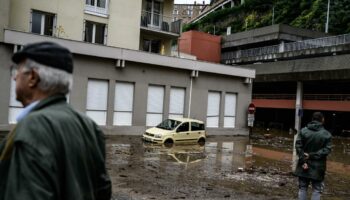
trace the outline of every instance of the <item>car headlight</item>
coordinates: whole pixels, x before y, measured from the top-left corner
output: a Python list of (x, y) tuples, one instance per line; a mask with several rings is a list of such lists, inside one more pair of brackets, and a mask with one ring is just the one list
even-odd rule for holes
[(157, 138), (161, 138), (163, 136), (160, 134), (155, 134), (154, 137)]

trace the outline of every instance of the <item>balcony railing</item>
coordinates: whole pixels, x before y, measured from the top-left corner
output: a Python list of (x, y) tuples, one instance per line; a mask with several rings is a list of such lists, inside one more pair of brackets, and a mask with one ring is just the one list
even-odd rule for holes
[(108, 16), (108, 8), (106, 4), (106, 8), (90, 5), (86, 4), (85, 7), (85, 12), (87, 12), (93, 14), (104, 16)]
[[(304, 94), (303, 96), (303, 100), (311, 100), (338, 101), (350, 101), (350, 94)], [(269, 99), (290, 100), (294, 100), (296, 99), (296, 95), (294, 94), (253, 94), (253, 99)]]
[(273, 54), (280, 53), (296, 51), (325, 47), (335, 46), (339, 45), (350, 44), (350, 34), (340, 35), (336, 36), (321, 38), (306, 40), (296, 42), (286, 43), (281, 43), (280, 45), (276, 45), (256, 48), (236, 51), (232, 52), (224, 52), (222, 55), (222, 60), (235, 59), (246, 57), (255, 57)]
[(178, 20), (174, 21), (172, 17), (168, 17), (160, 14), (158, 13), (150, 12), (146, 11), (142, 11), (141, 20), (141, 27), (146, 27), (146, 28), (155, 30), (167, 32), (171, 33), (180, 34), (181, 32), (181, 20)]

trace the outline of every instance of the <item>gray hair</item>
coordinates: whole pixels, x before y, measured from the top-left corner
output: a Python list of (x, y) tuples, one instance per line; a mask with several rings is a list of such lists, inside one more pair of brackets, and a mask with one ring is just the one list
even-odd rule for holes
[(72, 74), (68, 73), (68, 72), (44, 65), (41, 64), (34, 61), (30, 59), (27, 59), (24, 66), (23, 70), (27, 70), (28, 71), (32, 69), (36, 69), (36, 73), (37, 72), (40, 79), (39, 83), (38, 84), (39, 89), (45, 92), (47, 92), (51, 94), (64, 94), (64, 95), (68, 94), (71, 89), (72, 85)]

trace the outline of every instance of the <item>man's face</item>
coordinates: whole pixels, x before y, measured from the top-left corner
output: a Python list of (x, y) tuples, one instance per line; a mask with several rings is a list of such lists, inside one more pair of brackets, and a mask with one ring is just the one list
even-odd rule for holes
[(20, 101), (25, 107), (27, 104), (28, 99), (31, 99), (32, 95), (32, 88), (30, 87), (31, 71), (28, 71), (24, 70), (24, 63), (26, 62), (22, 62), (17, 65), (17, 71), (13, 78), (16, 82), (16, 100)]

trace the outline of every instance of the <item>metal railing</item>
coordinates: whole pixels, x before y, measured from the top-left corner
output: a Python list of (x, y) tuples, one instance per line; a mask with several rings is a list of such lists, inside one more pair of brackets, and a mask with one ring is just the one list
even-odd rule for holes
[(350, 101), (350, 94), (304, 94), (303, 99), (306, 100), (319, 100), (336, 101)]
[[(350, 94), (304, 94), (303, 96), (303, 100), (316, 100), (335, 101), (350, 101)], [(279, 99), (288, 100), (294, 100), (296, 99), (296, 95), (294, 94), (253, 94), (253, 99), (276, 99), (281, 100)]]
[(277, 99), (290, 100), (294, 100), (296, 99), (296, 95), (294, 94), (253, 94), (253, 99)]
[(141, 26), (144, 27), (151, 29), (167, 32), (178, 34), (180, 34), (181, 30), (181, 20), (178, 20), (174, 21), (172, 17), (165, 16), (159, 13), (144, 11), (142, 11), (141, 20)]
[(222, 59), (224, 60), (241, 58), (242, 57), (254, 57), (286, 52), (297, 51), (317, 48), (334, 46), (346, 44), (350, 44), (350, 34), (341, 35), (321, 38), (305, 40), (296, 42), (286, 43), (282, 43), (279, 45), (277, 45), (262, 47), (236, 51), (232, 52), (226, 52), (222, 53)]

